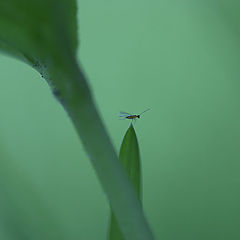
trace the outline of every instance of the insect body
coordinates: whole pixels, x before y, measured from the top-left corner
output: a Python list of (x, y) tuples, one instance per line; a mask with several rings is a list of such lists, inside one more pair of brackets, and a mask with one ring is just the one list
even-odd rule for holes
[(140, 115), (130, 115), (125, 117), (127, 119), (133, 119), (140, 118)]
[(133, 114), (135, 115), (125, 112), (120, 112), (120, 115), (119, 115), (122, 120), (127, 119), (131, 119), (132, 121), (138, 119), (136, 118), (140, 118), (141, 115), (145, 112), (151, 109), (148, 109), (146, 110), (141, 113), (137, 115)]

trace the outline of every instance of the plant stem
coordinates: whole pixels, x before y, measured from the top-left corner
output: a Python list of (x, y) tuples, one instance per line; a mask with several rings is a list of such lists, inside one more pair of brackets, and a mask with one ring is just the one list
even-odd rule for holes
[[(154, 238), (144, 215), (141, 205), (139, 201), (115, 152), (113, 146), (100, 118), (89, 90), (84, 76), (77, 65), (72, 66), (68, 73), (59, 73), (57, 77), (64, 78), (72, 78), (70, 79), (57, 80), (60, 82), (57, 96), (71, 118), (79, 136), (87, 152), (101, 184), (103, 189), (107, 196), (118, 222), (120, 228), (126, 240), (153, 240)], [(63, 83), (68, 83), (65, 87)]]

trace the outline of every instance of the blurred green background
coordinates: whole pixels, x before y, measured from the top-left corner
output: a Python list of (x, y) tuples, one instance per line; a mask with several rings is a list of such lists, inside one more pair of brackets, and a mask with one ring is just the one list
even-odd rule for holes
[[(150, 111), (134, 124), (139, 140), (143, 169), (144, 205), (145, 211), (157, 239), (172, 240), (234, 240), (240, 239), (240, 175), (240, 82), (240, 48), (239, 1), (220, 1), (173, 0), (149, 1), (83, 0), (79, 2), (78, 20), (80, 45), (78, 57), (87, 76), (101, 114), (117, 151), (130, 121), (118, 121), (118, 111), (138, 113), (150, 107)], [(14, 59), (0, 54), (0, 213), (0, 239), (59, 239), (56, 232), (61, 232), (62, 239), (82, 239), (87, 240), (106, 239), (109, 210), (108, 204), (82, 146), (67, 115), (51, 94), (49, 87), (39, 74), (26, 65)]]

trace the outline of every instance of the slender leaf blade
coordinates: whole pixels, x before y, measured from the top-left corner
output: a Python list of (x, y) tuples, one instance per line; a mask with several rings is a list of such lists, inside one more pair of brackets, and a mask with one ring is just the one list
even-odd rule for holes
[[(139, 148), (137, 137), (133, 125), (131, 124), (126, 133), (122, 142), (120, 150), (119, 158), (123, 166), (132, 185), (137, 194), (139, 200), (141, 201), (142, 188), (141, 175), (141, 166)], [(116, 219), (112, 210), (111, 209), (110, 224), (108, 240), (124, 240), (123, 236), (120, 230)]]

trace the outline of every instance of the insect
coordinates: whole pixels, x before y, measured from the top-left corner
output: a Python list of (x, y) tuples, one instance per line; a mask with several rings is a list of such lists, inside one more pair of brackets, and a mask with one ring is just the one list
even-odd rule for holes
[(140, 118), (141, 115), (146, 112), (150, 110), (150, 108), (143, 111), (143, 112), (137, 115), (133, 114), (135, 115), (125, 112), (120, 112), (119, 118), (120, 116), (121, 120), (128, 119), (133, 120), (131, 121), (138, 119), (136, 118)]

